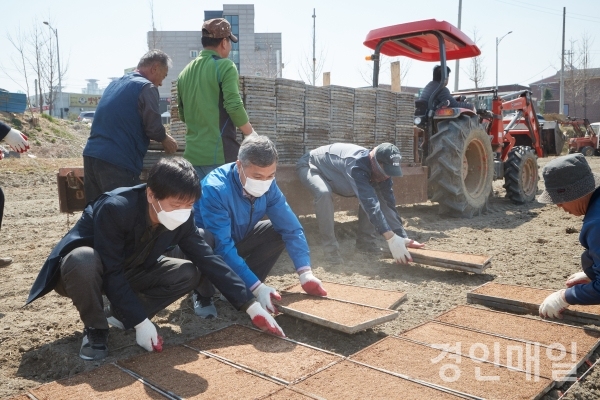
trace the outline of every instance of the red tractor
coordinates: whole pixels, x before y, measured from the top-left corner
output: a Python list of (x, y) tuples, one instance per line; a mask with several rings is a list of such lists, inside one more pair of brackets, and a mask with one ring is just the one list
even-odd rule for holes
[(567, 121), (559, 123), (563, 126), (572, 126), (575, 132), (576, 137), (571, 138), (569, 141), (569, 153), (573, 153), (577, 152), (581, 153), (585, 156), (589, 156), (600, 155), (600, 150), (597, 135), (590, 124), (588, 119), (573, 118), (569, 117)]
[[(437, 62), (441, 65), (442, 77), (439, 86), (428, 101), (417, 101), (414, 122), (423, 132), (421, 147), (422, 154), (421, 161), (429, 167), (428, 189), (431, 199), (439, 203), (439, 213), (469, 218), (485, 210), (492, 191), (492, 179), (504, 179), (508, 198), (517, 204), (534, 200), (537, 191), (538, 177), (537, 157), (560, 153), (564, 140), (556, 124), (541, 131), (529, 90), (519, 92), (500, 98), (495, 90), (487, 90), (455, 93), (460, 96), (492, 96), (492, 109), (475, 110), (464, 108), (452, 108), (442, 105), (434, 107), (435, 95), (444, 87), (447, 77), (446, 61), (478, 56), (481, 52), (474, 42), (461, 31), (448, 22), (431, 19), (391, 26), (373, 30), (368, 34), (364, 44), (375, 51), (371, 57), (374, 62), (373, 86), (378, 87), (380, 54), (393, 57), (404, 56), (421, 61)], [(502, 111), (517, 110), (513, 119), (505, 128), (502, 121)], [(519, 121), (524, 121), (527, 130), (514, 129)]]

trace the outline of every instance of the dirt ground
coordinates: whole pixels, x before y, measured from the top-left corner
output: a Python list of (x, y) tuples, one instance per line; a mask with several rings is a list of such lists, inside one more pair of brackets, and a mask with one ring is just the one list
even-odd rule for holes
[[(553, 206), (546, 206), (536, 202), (523, 206), (512, 205), (505, 199), (501, 181), (496, 181), (488, 213), (469, 219), (455, 219), (437, 216), (437, 204), (428, 203), (398, 207), (410, 237), (426, 243), (429, 248), (493, 256), (492, 265), (485, 274), (477, 275), (421, 265), (398, 265), (389, 260), (355, 254), (353, 249), (357, 222), (356, 213), (341, 213), (336, 216), (336, 229), (346, 261), (342, 267), (324, 264), (319, 242), (316, 222), (313, 216), (301, 217), (311, 246), (315, 276), (325, 280), (407, 292), (409, 298), (399, 307), (400, 318), (376, 328), (350, 336), (285, 316), (278, 317), (279, 323), (290, 338), (348, 356), (387, 335), (396, 334), (432, 318), (456, 305), (465, 304), (468, 291), (488, 281), (526, 285), (554, 289), (563, 288), (566, 277), (580, 269), (579, 257), (582, 249), (578, 241), (582, 218), (573, 217)], [(52, 248), (80, 216), (59, 213), (55, 174), (60, 166), (81, 166), (81, 158), (24, 158), (0, 160), (0, 184), (6, 195), (5, 213), (0, 239), (0, 255), (14, 257), (14, 264), (0, 270), (0, 397), (15, 395), (26, 389), (143, 352), (135, 343), (135, 333), (110, 328), (109, 357), (101, 362), (85, 362), (78, 357), (83, 327), (70, 300), (52, 292), (27, 307), (23, 306), (35, 277)], [(194, 315), (190, 299), (185, 297), (157, 315), (153, 320), (168, 345), (178, 344), (232, 323), (251, 324), (246, 314), (235, 311), (227, 302), (217, 301), (219, 319), (202, 321)], [(266, 282), (280, 289), (298, 283), (290, 259), (284, 254)], [(600, 368), (596, 368), (567, 399), (600, 398)], [(600, 157), (590, 160), (593, 169), (600, 170)], [(556, 399), (560, 394), (554, 389), (545, 399)], [(549, 159), (539, 159), (541, 166)]]

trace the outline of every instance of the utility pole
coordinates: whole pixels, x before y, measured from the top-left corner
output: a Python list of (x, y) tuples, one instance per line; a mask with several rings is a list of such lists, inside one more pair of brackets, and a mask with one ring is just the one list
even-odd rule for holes
[[(460, 73), (459, 66), (459, 59), (456, 59), (455, 66), (455, 80), (454, 91), (456, 92), (458, 91), (459, 83), (459, 71)], [(461, 23), (462, 5), (462, 0), (459, 0), (458, 22), (458, 28), (460, 31), (461, 27)]]
[(315, 47), (316, 43), (316, 10), (314, 7), (312, 16), (313, 20), (313, 58), (312, 79), (312, 85), (315, 86), (316, 84), (316, 51)]
[(512, 31), (510, 31), (501, 37), (500, 38), (496, 37), (496, 91), (498, 91), (498, 48), (499, 44), (503, 38), (512, 33)]
[(566, 7), (563, 7), (563, 19), (562, 42), (561, 65), (560, 78), (559, 101), (559, 108), (558, 113), (563, 115), (564, 111), (564, 71), (565, 49), (565, 27)]

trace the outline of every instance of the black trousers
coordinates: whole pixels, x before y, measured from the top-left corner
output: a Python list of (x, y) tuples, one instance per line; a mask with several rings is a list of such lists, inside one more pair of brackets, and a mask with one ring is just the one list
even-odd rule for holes
[(103, 193), (108, 192), (120, 187), (129, 187), (137, 185), (141, 183), (140, 178), (133, 172), (96, 158), (84, 156), (84, 186), (86, 203), (94, 200)]
[(3, 193), (1, 186), (0, 188), (0, 230), (1, 228), (3, 216), (4, 206), (5, 201), (4, 192)]
[[(102, 295), (102, 280), (103, 266), (99, 255), (92, 247), (80, 247), (75, 249), (62, 259), (60, 267), (61, 276), (55, 290), (58, 294), (71, 298), (85, 326), (100, 329), (107, 329), (108, 325), (104, 313)], [(152, 318), (155, 314), (166, 307), (198, 286), (200, 278), (200, 274), (197, 268), (189, 261), (175, 258), (163, 257), (156, 262), (151, 268), (133, 268), (125, 270), (125, 276), (131, 288), (136, 294), (147, 314), (148, 318)]]
[[(259, 280), (264, 281), (268, 275), (286, 246), (280, 234), (275, 231), (270, 221), (259, 221), (249, 233), (235, 246), (239, 256), (243, 258), (252, 272), (257, 276)], [(215, 294), (215, 290), (212, 284), (208, 279), (201, 277), (200, 284), (196, 290), (202, 297), (211, 297)], [(207, 244), (213, 248), (215, 247), (215, 241), (213, 235), (209, 232), (202, 229), (199, 229)], [(249, 297), (254, 295), (248, 290)]]

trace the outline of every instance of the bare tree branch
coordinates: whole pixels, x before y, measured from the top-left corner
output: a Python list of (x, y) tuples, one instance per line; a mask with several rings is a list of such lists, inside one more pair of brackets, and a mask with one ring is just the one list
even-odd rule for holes
[[(380, 76), (390, 76), (390, 67), (392, 62), (399, 61), (400, 63), (401, 87), (407, 86), (405, 82), (412, 64), (412, 60), (401, 57), (391, 57), (380, 55), (380, 70), (379, 72)], [(359, 69), (359, 73), (364, 82), (369, 86), (372, 86), (373, 82), (373, 62), (369, 62)]]
[[(480, 55), (481, 56), (474, 57), (470, 59), (470, 63), (467, 69), (464, 70), (470, 80), (473, 82), (476, 89), (482, 86), (482, 84), (485, 78), (487, 68), (484, 65), (484, 57)], [(478, 31), (476, 27), (473, 30), (473, 42), (482, 50), (484, 46), (480, 44), (481, 38)]]

